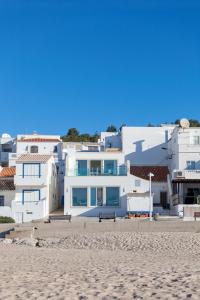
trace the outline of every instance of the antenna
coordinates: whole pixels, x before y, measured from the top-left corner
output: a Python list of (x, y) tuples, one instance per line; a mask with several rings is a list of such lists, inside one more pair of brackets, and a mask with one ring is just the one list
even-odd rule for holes
[(180, 120), (180, 126), (184, 129), (186, 129), (190, 127), (190, 123), (188, 119), (183, 118), (183, 119)]

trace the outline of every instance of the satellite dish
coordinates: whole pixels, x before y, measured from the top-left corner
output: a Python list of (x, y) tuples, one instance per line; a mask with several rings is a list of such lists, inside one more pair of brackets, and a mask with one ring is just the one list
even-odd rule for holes
[(2, 133), (2, 138), (11, 138), (11, 136), (9, 134), (5, 133), (3, 135)]
[(184, 129), (186, 129), (190, 127), (190, 123), (188, 119), (184, 119), (184, 118), (180, 120), (180, 126)]

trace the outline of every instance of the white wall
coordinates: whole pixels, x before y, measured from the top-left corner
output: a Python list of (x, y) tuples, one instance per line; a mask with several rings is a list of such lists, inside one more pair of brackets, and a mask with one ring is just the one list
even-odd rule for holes
[(168, 165), (167, 155), (167, 151), (162, 149), (167, 147), (167, 142), (171, 135), (171, 133), (174, 127), (170, 126), (166, 126), (162, 127), (122, 127), (122, 148), (124, 155), (125, 153), (126, 160), (130, 160), (131, 165)]
[[(149, 190), (149, 182), (145, 180), (141, 179), (141, 186), (136, 188), (135, 184), (135, 180), (140, 178), (131, 175), (126, 176), (77, 176), (71, 177), (65, 176), (65, 202), (64, 213), (72, 214), (76, 216), (78, 215), (97, 216), (100, 211), (116, 211), (118, 216), (124, 216), (127, 211), (127, 198), (126, 194), (137, 190), (137, 192), (145, 192)], [(120, 187), (120, 203), (121, 201), (120, 207), (111, 207), (113, 208), (105, 207), (72, 207), (72, 188), (74, 187)]]
[(200, 128), (191, 128), (187, 129), (177, 128), (173, 131), (171, 142), (170, 140), (169, 147), (169, 151), (172, 155), (172, 159), (170, 163), (170, 167), (171, 171), (174, 170), (182, 170), (186, 169), (187, 165), (187, 161), (195, 161), (196, 163), (196, 169), (200, 169), (200, 145), (194, 145), (193, 142), (193, 137), (196, 136), (200, 136)]
[[(155, 204), (159, 204), (160, 202), (160, 192), (168, 192), (168, 186), (167, 182), (152, 182), (152, 193), (154, 194), (153, 203)], [(169, 194), (168, 197), (169, 198)], [(169, 199), (167, 200), (169, 201)]]
[(106, 148), (120, 148), (120, 149), (122, 148), (122, 144), (121, 137), (120, 133), (116, 132), (101, 132), (100, 140)]
[(0, 206), (0, 216), (3, 216), (12, 217), (12, 212), (11, 208), (12, 202), (15, 198), (15, 191), (0, 191), (0, 196), (4, 196), (4, 206)]
[[(46, 163), (41, 163), (41, 180), (40, 184), (34, 185), (34, 178), (31, 185), (31, 180), (26, 182), (26, 176), (23, 183), (23, 178), (17, 174), (22, 174), (22, 168), (23, 164), (19, 163), (17, 164), (15, 180), (16, 184), (16, 192), (15, 201), (12, 202), (12, 207), (13, 215), (17, 222), (21, 222), (23, 218), (23, 222), (30, 221), (36, 219), (40, 219), (46, 217), (51, 211), (55, 210), (58, 206), (58, 193), (57, 176), (57, 172), (55, 162), (53, 157)], [(40, 201), (36, 202), (26, 203), (22, 204), (23, 190), (40, 190)], [(17, 180), (19, 176), (21, 179), (21, 181)]]
[(149, 212), (150, 210), (150, 202), (149, 195), (145, 194), (147, 195), (135, 195), (132, 197), (128, 197), (127, 202), (127, 207), (129, 212)]

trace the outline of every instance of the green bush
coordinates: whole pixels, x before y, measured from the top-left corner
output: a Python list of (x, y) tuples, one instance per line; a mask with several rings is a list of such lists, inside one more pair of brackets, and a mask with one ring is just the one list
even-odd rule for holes
[(5, 223), (15, 223), (15, 220), (13, 218), (4, 216), (0, 216), (0, 224)]

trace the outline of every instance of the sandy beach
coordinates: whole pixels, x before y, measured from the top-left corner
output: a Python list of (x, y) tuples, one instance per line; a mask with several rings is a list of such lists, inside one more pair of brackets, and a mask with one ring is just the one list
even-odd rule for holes
[[(0, 299), (105, 299), (200, 299), (200, 235), (197, 222), (185, 223), (175, 222), (169, 225), (171, 232), (168, 232), (167, 223), (163, 222), (151, 225), (123, 222), (116, 225), (110, 222), (102, 224), (82, 224), (76, 223), (70, 225), (60, 222), (46, 225), (42, 224), (36, 224), (38, 229), (34, 235), (38, 242), (38, 247), (31, 246), (31, 239), (26, 237), (7, 243), (0, 241)], [(177, 232), (177, 228), (181, 228), (181, 224), (188, 229), (188, 232)], [(154, 229), (160, 227), (160, 232)], [(105, 231), (106, 228), (113, 229)]]

